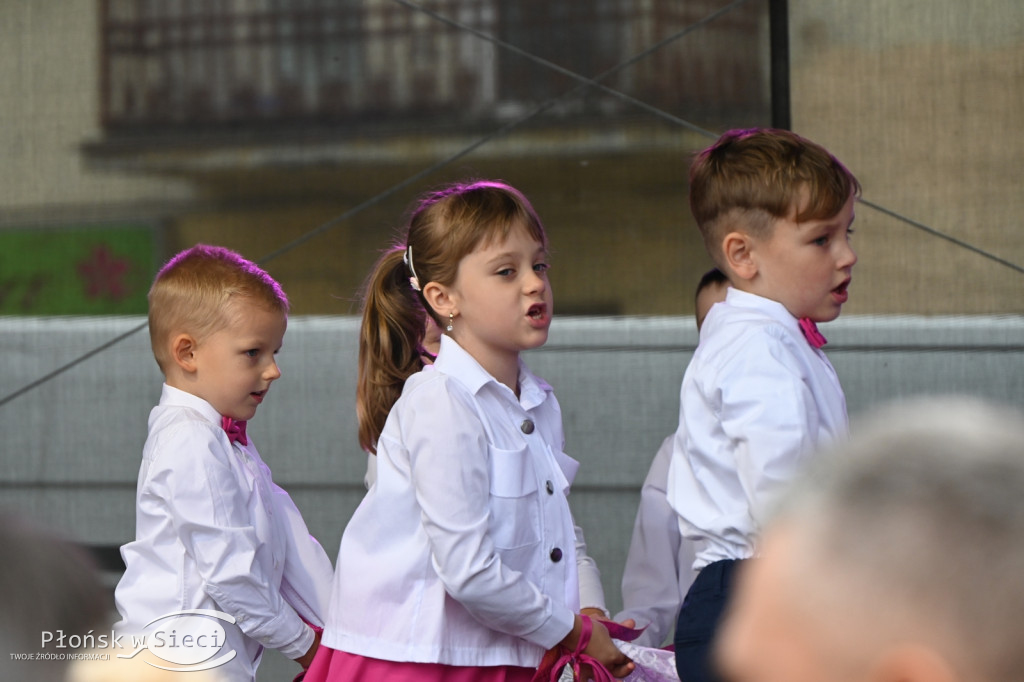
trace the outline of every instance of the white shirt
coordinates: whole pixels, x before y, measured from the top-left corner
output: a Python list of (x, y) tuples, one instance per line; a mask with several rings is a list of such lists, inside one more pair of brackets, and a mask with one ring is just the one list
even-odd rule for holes
[(660, 647), (673, 632), (682, 600), (696, 576), (692, 567), (695, 557), (693, 544), (681, 537), (677, 514), (667, 502), (668, 477), (674, 437), (670, 435), (663, 442), (655, 456), (641, 490), (641, 496), (622, 578), (623, 609), (614, 619), (620, 622), (631, 617), (644, 631), (633, 643), (641, 646)]
[(332, 648), (377, 659), (468, 666), (537, 666), (544, 651), (563, 639), (572, 629), (574, 613), (580, 609), (581, 574), (597, 585), (599, 602), (587, 605), (605, 608), (595, 565), (586, 556), (581, 530), (573, 522), (566, 496), (579, 464), (563, 453), (562, 413), (550, 387), (520, 364), (520, 398), (490, 375), (453, 340), (445, 336), (436, 363), (411, 377), (390, 413), (377, 444), (377, 477), (342, 535), (332, 599), (322, 643)]
[(226, 631), (222, 652), (236, 651), (235, 658), (215, 671), (226, 680), (252, 681), (264, 646), (279, 650), (290, 659), (302, 656), (313, 643), (314, 632), (301, 618), (322, 626), (333, 572), (329, 558), (310, 533), (288, 494), (273, 483), (270, 470), (261, 459), (250, 435), (248, 445), (231, 444), (221, 426), (221, 417), (207, 401), (164, 384), (159, 405), (152, 410), (137, 487), (136, 539), (121, 548), (126, 570), (115, 591), (116, 606), (123, 619), (117, 627), (125, 632), (142, 632), (150, 621), (186, 609), (207, 609), (228, 613), (236, 622), (217, 621)]
[(696, 544), (695, 570), (717, 560), (748, 558), (755, 555), (755, 540), (768, 507), (803, 465), (805, 459), (824, 443), (845, 436), (848, 426), (845, 398), (834, 369), (822, 350), (814, 348), (804, 339), (797, 320), (778, 302), (730, 288), (725, 302), (713, 305), (702, 327), (699, 343), (682, 381), (679, 428), (675, 434), (667, 500), (679, 515), (681, 533)]

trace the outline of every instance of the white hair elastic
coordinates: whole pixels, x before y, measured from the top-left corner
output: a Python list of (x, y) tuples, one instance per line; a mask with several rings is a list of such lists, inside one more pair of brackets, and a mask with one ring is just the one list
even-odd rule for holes
[(412, 247), (408, 245), (403, 257), (403, 262), (407, 267), (412, 276), (409, 279), (410, 284), (413, 289), (418, 292), (421, 291), (420, 284), (413, 265)]

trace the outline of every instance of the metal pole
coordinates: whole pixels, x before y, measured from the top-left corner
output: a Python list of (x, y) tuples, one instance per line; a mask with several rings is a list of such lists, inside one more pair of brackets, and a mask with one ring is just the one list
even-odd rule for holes
[(771, 119), (773, 128), (791, 129), (790, 70), (788, 8), (788, 0), (769, 0), (770, 63)]

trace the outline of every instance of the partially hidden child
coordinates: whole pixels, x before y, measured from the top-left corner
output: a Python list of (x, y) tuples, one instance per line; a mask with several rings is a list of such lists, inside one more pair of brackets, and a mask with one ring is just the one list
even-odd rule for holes
[[(683, 599), (696, 576), (692, 567), (695, 558), (693, 544), (681, 537), (677, 515), (667, 500), (668, 478), (674, 438), (672, 434), (665, 438), (656, 453), (641, 488), (641, 495), (623, 571), (621, 586), (623, 609), (615, 617), (617, 621), (632, 619), (644, 630), (632, 643), (657, 648), (671, 638)], [(701, 276), (694, 295), (696, 327), (699, 333), (706, 315), (713, 305), (725, 300), (729, 285), (728, 278), (719, 270), (713, 267)]]

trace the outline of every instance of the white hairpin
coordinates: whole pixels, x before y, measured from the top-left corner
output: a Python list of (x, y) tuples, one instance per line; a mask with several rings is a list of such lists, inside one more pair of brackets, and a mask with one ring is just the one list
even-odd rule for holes
[(403, 261), (409, 270), (412, 276), (409, 279), (411, 287), (416, 291), (422, 291), (413, 264), (412, 247), (408, 245), (403, 257)]

